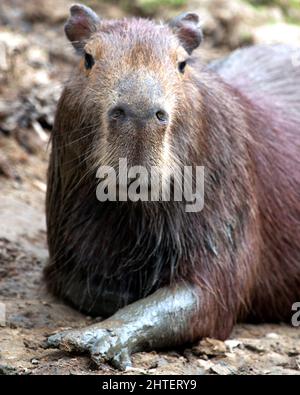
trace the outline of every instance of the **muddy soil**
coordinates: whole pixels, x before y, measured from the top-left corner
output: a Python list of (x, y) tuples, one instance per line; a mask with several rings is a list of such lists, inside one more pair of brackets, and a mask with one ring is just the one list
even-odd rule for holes
[[(120, 374), (106, 364), (97, 369), (85, 355), (68, 355), (57, 350), (47, 349), (45, 341), (48, 335), (60, 330), (79, 327), (98, 321), (101, 317), (95, 318), (87, 317), (67, 306), (47, 293), (42, 277), (42, 272), (47, 259), (46, 234), (44, 208), (46, 171), (49, 150), (48, 143), (51, 131), (56, 102), (63, 82), (75, 61), (75, 57), (67, 42), (61, 40), (63, 22), (66, 18), (70, 1), (62, 0), (54, 3), (49, 0), (1, 0), (0, 7), (0, 230), (0, 374)], [(300, 329), (283, 325), (237, 325), (230, 339), (225, 342), (207, 339), (187, 348), (135, 354), (133, 358), (133, 368), (121, 374), (228, 374), (300, 374)], [(237, 7), (237, 2), (229, 0), (198, 1), (192, 0), (190, 10), (199, 7), (206, 16), (206, 32), (208, 37), (202, 57), (211, 59), (230, 50), (246, 41), (253, 42), (258, 36), (254, 21), (264, 21), (269, 18), (269, 14), (256, 15), (256, 11), (242, 3)], [(115, 4), (108, 6), (108, 2), (94, 1), (102, 15), (117, 17), (123, 16), (126, 12)], [(181, 10), (165, 10), (163, 17), (173, 15)], [(282, 22), (280, 11), (273, 10), (271, 14)]]

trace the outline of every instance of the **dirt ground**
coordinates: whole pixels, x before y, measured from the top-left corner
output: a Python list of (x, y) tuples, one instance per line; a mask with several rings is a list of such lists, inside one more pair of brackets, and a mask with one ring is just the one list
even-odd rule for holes
[[(45, 341), (48, 335), (60, 330), (83, 326), (101, 319), (84, 316), (47, 294), (42, 277), (42, 271), (47, 259), (46, 234), (44, 208), (46, 171), (49, 150), (48, 143), (56, 102), (61, 90), (61, 85), (75, 60), (71, 49), (59, 40), (69, 4), (68, 0), (56, 2), (57, 7), (51, 9), (51, 1), (2, 1), (0, 6), (0, 229), (0, 374), (121, 374), (107, 364), (96, 369), (85, 355), (69, 355), (57, 350), (47, 349)], [(206, 338), (192, 347), (184, 349), (134, 354), (133, 367), (122, 374), (211, 374), (219, 375), (268, 374), (300, 374), (300, 330), (287, 325), (237, 325), (229, 340), (222, 342)], [(255, 14), (252, 9), (233, 11), (229, 19), (237, 28), (227, 29), (224, 20), (225, 16), (216, 15), (205, 8), (210, 21), (205, 56), (213, 58), (241, 44), (246, 35), (237, 36), (237, 31), (245, 30), (245, 23), (239, 19), (246, 14), (250, 20)], [(99, 6), (104, 14), (111, 16), (122, 16), (125, 12), (115, 5), (108, 7), (106, 3)], [(251, 42), (257, 40), (259, 27), (253, 27)], [(214, 25), (218, 33), (209, 35)], [(5, 322), (1, 322), (3, 314), (5, 309)], [(261, 21), (265, 20), (262, 14)]]

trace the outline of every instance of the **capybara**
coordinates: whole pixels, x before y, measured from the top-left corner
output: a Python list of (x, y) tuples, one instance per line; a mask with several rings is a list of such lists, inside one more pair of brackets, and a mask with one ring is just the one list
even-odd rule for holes
[[(293, 62), (297, 48), (279, 45), (271, 46), (255, 46), (238, 50), (227, 58), (207, 65), (202, 63), (200, 51), (192, 52), (201, 44), (202, 36), (197, 13), (186, 13), (165, 24), (143, 19), (102, 20), (90, 9), (82, 5), (73, 5), (64, 31), (82, 59), (66, 84), (58, 105), (52, 139), (52, 148), (48, 176), (47, 205), (47, 221), (50, 258), (45, 271), (46, 282), (52, 292), (85, 313), (108, 318), (90, 327), (57, 334), (48, 338), (49, 345), (67, 350), (88, 351), (96, 363), (107, 361), (122, 369), (130, 364), (130, 354), (137, 351), (190, 343), (207, 336), (226, 340), (237, 321), (290, 321), (292, 304), (300, 300), (300, 71)], [(100, 166), (116, 167), (120, 158), (126, 158), (130, 166), (159, 167), (163, 181), (175, 166), (204, 166), (204, 206), (202, 210), (187, 212), (182, 201), (141, 201), (99, 201), (96, 192), (98, 180), (95, 174)]]

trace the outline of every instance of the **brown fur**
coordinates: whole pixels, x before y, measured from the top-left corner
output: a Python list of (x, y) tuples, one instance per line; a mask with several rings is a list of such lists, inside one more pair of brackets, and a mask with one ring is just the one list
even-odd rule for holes
[[(291, 305), (300, 298), (300, 95), (299, 91), (300, 71), (290, 66), (289, 74), (284, 74), (283, 69), (288, 67), (292, 50), (285, 47), (256, 47), (235, 53), (229, 60), (204, 67), (197, 58), (189, 58), (185, 73), (180, 76), (176, 65), (186, 54), (173, 32), (166, 26), (159, 26), (147, 20), (132, 19), (119, 21), (103, 21), (85, 46), (97, 61), (92, 70), (86, 71), (82, 63), (65, 87), (57, 109), (48, 177), (47, 217), (50, 260), (45, 272), (50, 289), (80, 309), (95, 314), (109, 315), (123, 305), (146, 296), (164, 285), (185, 281), (196, 287), (199, 303), (198, 313), (193, 322), (193, 334), (187, 334), (185, 341), (205, 336), (227, 337), (236, 321), (242, 319), (269, 320), (290, 320)], [(170, 153), (165, 159), (169, 167), (175, 165), (205, 165), (205, 207), (201, 213), (186, 213), (182, 204), (177, 202), (161, 203), (97, 202), (95, 169), (101, 164), (115, 165), (119, 157), (126, 156), (135, 164), (136, 153), (143, 150), (142, 158), (153, 164), (161, 164), (163, 160), (163, 146), (167, 138)], [(105, 116), (108, 110), (116, 101), (116, 84), (123, 75), (138, 82), (137, 86), (143, 86), (143, 78), (155, 78), (162, 88), (162, 96), (171, 116), (170, 126), (163, 130), (143, 129), (138, 133), (130, 129), (123, 133), (109, 131)], [(133, 106), (136, 100), (142, 108), (147, 99), (143, 90), (130, 98)], [(272, 62), (272, 69), (265, 75), (263, 69), (267, 69)]]

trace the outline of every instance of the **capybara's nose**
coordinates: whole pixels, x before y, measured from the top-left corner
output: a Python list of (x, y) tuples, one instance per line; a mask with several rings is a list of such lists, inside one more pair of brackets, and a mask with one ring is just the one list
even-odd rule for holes
[(120, 123), (128, 121), (142, 121), (146, 123), (154, 121), (161, 124), (168, 124), (169, 116), (166, 110), (161, 107), (163, 106), (146, 106), (142, 104), (133, 106), (127, 104), (121, 103), (123, 104), (118, 104), (111, 108), (108, 114), (110, 121)]

